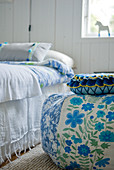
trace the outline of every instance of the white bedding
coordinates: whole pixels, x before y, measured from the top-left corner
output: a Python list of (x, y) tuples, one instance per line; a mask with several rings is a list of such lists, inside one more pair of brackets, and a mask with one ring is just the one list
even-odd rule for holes
[(10, 162), (11, 154), (14, 153), (18, 156), (20, 151), (21, 152), (23, 149), (26, 153), (26, 149), (39, 143), (40, 143), (41, 139), (40, 132), (40, 122), (42, 107), (44, 100), (50, 95), (54, 93), (60, 93), (64, 91), (65, 92), (69, 91), (69, 88), (65, 85), (67, 84), (59, 84), (61, 85), (56, 85), (42, 89), (42, 94), (40, 97), (36, 96), (19, 100), (10, 101), (6, 102), (0, 103), (0, 133), (1, 131), (0, 135), (0, 165), (7, 158)]
[(0, 64), (0, 103), (2, 102), (6, 102), (6, 101), (22, 99), (28, 97), (36, 96), (37, 95), (42, 95), (41, 90), (36, 74), (31, 70), (27, 67), (20, 65), (12, 65)]
[(0, 164), (7, 158), (9, 161), (13, 152), (18, 156), (21, 151), (31, 147), (36, 144), (40, 143), (40, 120), (42, 108), (42, 105), (45, 99), (50, 95), (54, 93), (58, 93), (65, 92), (69, 90), (65, 82), (72, 76), (73, 72), (66, 66), (56, 61), (53, 60), (45, 62), (46, 66), (32, 66), (26, 65), (28, 66), (17, 64), (17, 65), (9, 63), (9, 64), (4, 63), (0, 63)]

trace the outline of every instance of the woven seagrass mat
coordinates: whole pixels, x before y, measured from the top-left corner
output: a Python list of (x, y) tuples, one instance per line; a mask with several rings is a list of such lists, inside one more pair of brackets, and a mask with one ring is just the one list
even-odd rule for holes
[(0, 169), (3, 170), (62, 170), (56, 166), (51, 159), (43, 150), (41, 146), (41, 144), (37, 145), (36, 147), (32, 149), (28, 152), (18, 158), (10, 163), (9, 163), (5, 166), (1, 168)]

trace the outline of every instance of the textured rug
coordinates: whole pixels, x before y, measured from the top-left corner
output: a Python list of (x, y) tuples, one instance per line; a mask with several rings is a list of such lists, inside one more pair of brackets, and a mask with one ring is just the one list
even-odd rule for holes
[(41, 146), (41, 145), (42, 144), (38, 145), (34, 148), (32, 149), (28, 152), (18, 158), (10, 163), (9, 163), (5, 166), (2, 168), (0, 168), (2, 170), (2, 169), (5, 170), (62, 170), (56, 166), (51, 159), (43, 150)]

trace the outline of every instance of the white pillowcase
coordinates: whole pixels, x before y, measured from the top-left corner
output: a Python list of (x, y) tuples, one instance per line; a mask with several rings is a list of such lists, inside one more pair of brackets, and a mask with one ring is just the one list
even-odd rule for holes
[(70, 57), (60, 52), (52, 50), (49, 50), (46, 55), (44, 59), (45, 60), (50, 58), (58, 60), (62, 62), (68, 66), (72, 68), (74, 64), (73, 59)]
[(5, 44), (1, 44), (0, 51), (0, 61), (27, 61), (25, 60), (30, 61), (39, 61), (37, 62), (43, 61), (44, 58), (50, 48), (51, 48), (52, 44), (50, 43), (39, 43), (35, 42), (37, 43), (17, 43)]

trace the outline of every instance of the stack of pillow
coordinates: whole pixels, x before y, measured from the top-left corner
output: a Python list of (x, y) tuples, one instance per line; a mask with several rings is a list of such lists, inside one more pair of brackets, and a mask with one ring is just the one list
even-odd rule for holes
[(0, 44), (0, 61), (33, 61), (42, 62), (42, 61), (50, 58), (53, 59), (58, 60), (70, 67), (73, 67), (73, 59), (70, 57), (64, 54), (50, 49), (52, 45), (51, 43), (36, 43), (38, 42), (32, 43), (13, 43), (9, 44), (6, 42), (2, 44)]

